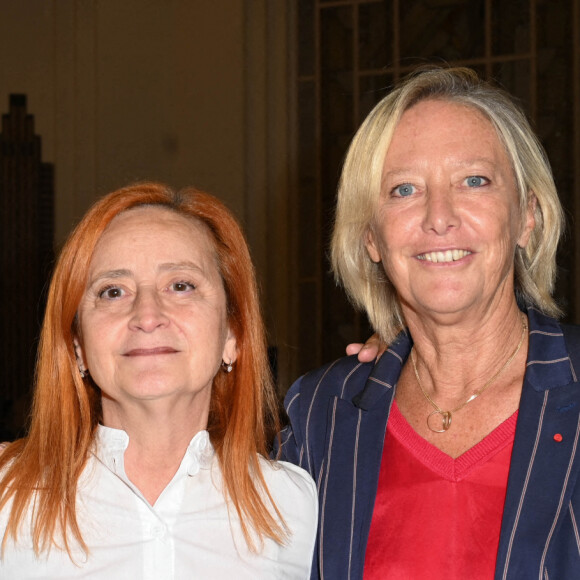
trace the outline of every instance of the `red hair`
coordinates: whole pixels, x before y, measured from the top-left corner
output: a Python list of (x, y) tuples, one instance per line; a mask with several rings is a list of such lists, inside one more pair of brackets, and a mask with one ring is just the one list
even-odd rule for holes
[(75, 512), (77, 483), (86, 463), (101, 414), (100, 393), (91, 380), (81, 378), (76, 361), (73, 342), (76, 330), (76, 314), (87, 283), (88, 269), (95, 247), (103, 232), (116, 216), (129, 209), (145, 205), (162, 207), (205, 224), (210, 231), (227, 298), (228, 323), (235, 336), (238, 354), (233, 373), (220, 373), (214, 378), (207, 429), (216, 452), (225, 484), (225, 493), (235, 505), (248, 546), (255, 550), (250, 531), (254, 531), (261, 542), (266, 536), (280, 543), (286, 538), (285, 524), (268, 491), (259, 466), (259, 455), (267, 457), (268, 445), (278, 430), (277, 402), (268, 365), (265, 335), (254, 270), (246, 241), (238, 223), (226, 207), (214, 197), (192, 188), (176, 192), (158, 183), (144, 183), (126, 187), (109, 194), (93, 205), (72, 233), (62, 250), (52, 278), (39, 347), (29, 435), (11, 444), (0, 457), (0, 510), (13, 500), (3, 545), (11, 535), (16, 541), (18, 528), (34, 501), (32, 538), (35, 552), (39, 553), (57, 543), (57, 532), (70, 554), (70, 536), (86, 550)]

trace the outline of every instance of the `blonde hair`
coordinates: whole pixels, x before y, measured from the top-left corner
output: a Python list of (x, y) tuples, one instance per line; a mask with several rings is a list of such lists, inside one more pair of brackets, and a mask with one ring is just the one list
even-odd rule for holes
[(52, 278), (39, 348), (29, 435), (11, 444), (0, 457), (0, 469), (4, 471), (0, 484), (0, 510), (12, 502), (7, 528), (4, 534), (3, 547), (10, 536), (17, 541), (18, 529), (30, 506), (34, 505), (32, 528), (33, 547), (37, 554), (50, 548), (61, 538), (69, 554), (71, 538), (88, 552), (77, 521), (75, 506), (78, 480), (85, 466), (101, 414), (99, 390), (90, 378), (81, 377), (76, 362), (73, 341), (76, 331), (76, 313), (87, 283), (88, 269), (97, 242), (108, 225), (120, 213), (142, 205), (162, 207), (203, 223), (208, 228), (226, 293), (228, 323), (236, 338), (238, 355), (233, 373), (220, 372), (214, 377), (207, 428), (222, 471), (226, 495), (232, 502), (240, 518), (242, 530), (250, 549), (256, 550), (251, 532), (255, 532), (259, 542), (268, 537), (282, 544), (287, 535), (285, 524), (270, 495), (260, 469), (259, 456), (268, 457), (268, 446), (279, 429), (277, 400), (270, 376), (265, 335), (253, 265), (241, 228), (226, 207), (214, 197), (192, 188), (176, 192), (161, 184), (144, 182), (108, 194), (93, 206), (71, 234), (60, 255)]
[(365, 310), (372, 325), (385, 342), (391, 342), (405, 324), (396, 291), (380, 263), (372, 262), (366, 250), (365, 241), (379, 202), (384, 160), (396, 127), (405, 111), (421, 101), (429, 99), (448, 101), (470, 107), (484, 115), (493, 125), (512, 165), (516, 182), (522, 221), (532, 197), (536, 197), (535, 224), (528, 245), (515, 251), (515, 291), (519, 303), (532, 306), (549, 315), (557, 316), (561, 313), (552, 296), (556, 272), (556, 252), (563, 225), (563, 212), (545, 152), (524, 114), (506, 92), (478, 78), (475, 72), (467, 68), (429, 68), (413, 73), (376, 105), (359, 128), (348, 150), (339, 184), (335, 223), (331, 246), (331, 261), (337, 280), (342, 283), (354, 305)]

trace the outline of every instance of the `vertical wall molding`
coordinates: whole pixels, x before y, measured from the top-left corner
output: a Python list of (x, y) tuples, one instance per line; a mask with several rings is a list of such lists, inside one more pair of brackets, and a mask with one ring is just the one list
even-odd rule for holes
[(266, 0), (246, 0), (245, 5), (245, 160), (244, 225), (259, 275), (265, 316), (270, 333), (269, 343), (276, 354), (276, 368), (279, 387), (284, 391), (296, 374), (294, 348), (296, 279), (293, 273), (294, 256), (291, 223), (290, 183), (293, 167), (289, 121), (292, 108), (290, 93), (292, 71), (289, 57), (292, 34), (292, 1), (281, 0), (275, 4)]

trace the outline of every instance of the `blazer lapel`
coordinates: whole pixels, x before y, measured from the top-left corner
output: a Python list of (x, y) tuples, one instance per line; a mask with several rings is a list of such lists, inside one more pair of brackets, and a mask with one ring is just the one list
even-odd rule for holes
[(321, 507), (319, 557), (321, 578), (330, 580), (363, 578), (364, 556), (377, 488), (386, 425), (394, 394), (394, 384), (400, 373), (400, 368), (393, 369), (392, 355), (401, 358), (392, 351), (384, 355), (375, 366), (362, 391), (352, 399), (336, 397), (330, 402), (324, 467), (321, 474), (319, 490)]

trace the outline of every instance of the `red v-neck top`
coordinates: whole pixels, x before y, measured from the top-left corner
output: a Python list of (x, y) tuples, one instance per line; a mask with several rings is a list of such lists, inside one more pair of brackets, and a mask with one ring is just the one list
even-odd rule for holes
[(453, 579), (486, 580), (493, 579), (509, 469), (517, 418), (517, 411), (479, 443), (454, 460), (432, 445), (416, 433), (393, 403), (387, 427), (377, 492), (365, 559), (364, 580)]

